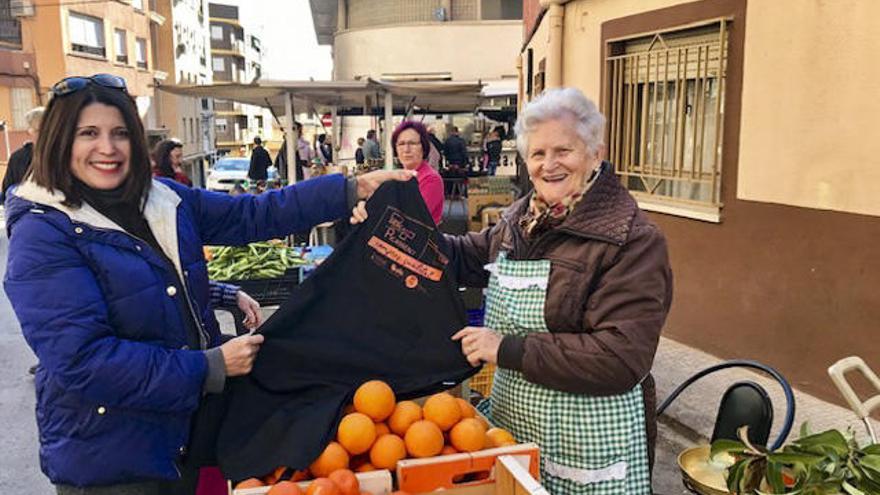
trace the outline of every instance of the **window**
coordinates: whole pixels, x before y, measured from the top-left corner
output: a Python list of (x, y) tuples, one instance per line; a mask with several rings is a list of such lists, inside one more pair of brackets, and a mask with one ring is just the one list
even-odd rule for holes
[(227, 119), (216, 119), (215, 122), (215, 128), (217, 133), (221, 133), (222, 134), (226, 133), (228, 129), (227, 125)]
[(136, 9), (142, 11), (144, 10), (144, 4), (143, 0), (131, 0), (131, 5)]
[(12, 128), (16, 130), (24, 130), (29, 127), (25, 118), (26, 113), (34, 107), (33, 90), (32, 88), (11, 87), (10, 93), (12, 120)]
[(115, 50), (115, 59), (117, 63), (128, 64), (127, 43), (127, 38), (125, 30), (116, 29), (114, 30)]
[(694, 213), (682, 215), (717, 221), (720, 207), (723, 106), (727, 51), (727, 21), (715, 21), (710, 24), (683, 30), (658, 32), (646, 36), (610, 43), (606, 62), (606, 88), (605, 113), (608, 119), (608, 155), (625, 185), (640, 201), (674, 206)]
[(223, 72), (226, 70), (225, 59), (221, 57), (212, 57), (212, 69), (217, 72)]
[(136, 38), (136, 54), (137, 58), (136, 59), (137, 67), (141, 69), (147, 69), (147, 49), (146, 40), (142, 38)]
[[(18, 17), (13, 16), (13, 7), (10, 0), (0, 1), (0, 44), (2, 44), (7, 48), (21, 49), (22, 34), (21, 23)], [(20, 12), (27, 7), (18, 6), (17, 10)], [(33, 15), (33, 6), (30, 9), (30, 15)]]
[(224, 36), (223, 27), (218, 25), (212, 25), (210, 30), (211, 34), (211, 40), (223, 40)]
[(106, 55), (103, 23), (100, 19), (71, 12), (69, 14), (69, 32), (72, 51), (105, 57)]

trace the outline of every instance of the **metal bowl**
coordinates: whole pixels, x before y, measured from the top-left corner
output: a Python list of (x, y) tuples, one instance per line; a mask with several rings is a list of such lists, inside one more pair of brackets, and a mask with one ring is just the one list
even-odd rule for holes
[(681, 470), (684, 484), (690, 490), (701, 495), (729, 495), (724, 475), (727, 468), (733, 464), (733, 458), (728, 456), (720, 459), (710, 460), (710, 445), (703, 445), (685, 450), (678, 456), (678, 463)]

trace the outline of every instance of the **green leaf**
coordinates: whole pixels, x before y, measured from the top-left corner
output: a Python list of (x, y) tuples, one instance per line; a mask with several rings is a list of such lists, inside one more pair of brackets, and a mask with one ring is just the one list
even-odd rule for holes
[(823, 456), (811, 453), (787, 452), (777, 452), (775, 453), (768, 454), (768, 459), (771, 461), (788, 465), (799, 464), (806, 466), (811, 466), (817, 464), (823, 460)]
[(717, 454), (728, 453), (744, 454), (746, 450), (746, 446), (738, 441), (726, 439), (719, 439), (711, 444), (710, 454), (710, 458), (714, 458)]
[(768, 457), (767, 471), (765, 478), (772, 489), (774, 494), (778, 494), (785, 493), (785, 485), (783, 478), (782, 470), (784, 467), (783, 463), (773, 462), (772, 457)]
[(880, 455), (880, 444), (872, 444), (861, 449), (862, 452), (869, 455)]
[(849, 450), (846, 438), (837, 430), (832, 429), (824, 432), (799, 439), (794, 443), (803, 448), (810, 451), (817, 447), (823, 451), (828, 450), (832, 451), (841, 456), (846, 454)]
[(865, 492), (858, 489), (852, 485), (844, 481), (842, 485), (843, 490), (849, 495), (866, 495), (866, 493)]
[(809, 423), (806, 421), (802, 423), (799, 434), (799, 438), (804, 438), (812, 435), (811, 431), (809, 427)]

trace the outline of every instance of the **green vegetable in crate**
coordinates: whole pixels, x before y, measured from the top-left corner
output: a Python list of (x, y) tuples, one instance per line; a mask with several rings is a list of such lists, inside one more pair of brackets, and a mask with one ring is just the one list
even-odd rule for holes
[(308, 263), (293, 250), (283, 245), (270, 242), (251, 243), (246, 246), (209, 248), (208, 275), (211, 280), (237, 280), (274, 278), (282, 276), (287, 269)]

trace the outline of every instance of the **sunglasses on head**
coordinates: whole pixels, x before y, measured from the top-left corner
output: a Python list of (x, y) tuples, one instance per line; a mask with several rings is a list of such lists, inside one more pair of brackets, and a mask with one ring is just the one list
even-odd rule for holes
[(61, 80), (52, 87), (52, 92), (54, 96), (63, 96), (77, 92), (85, 88), (91, 84), (96, 84), (105, 87), (121, 90), (127, 92), (125, 80), (121, 77), (105, 73), (101, 73), (86, 77), (78, 76), (68, 77)]

